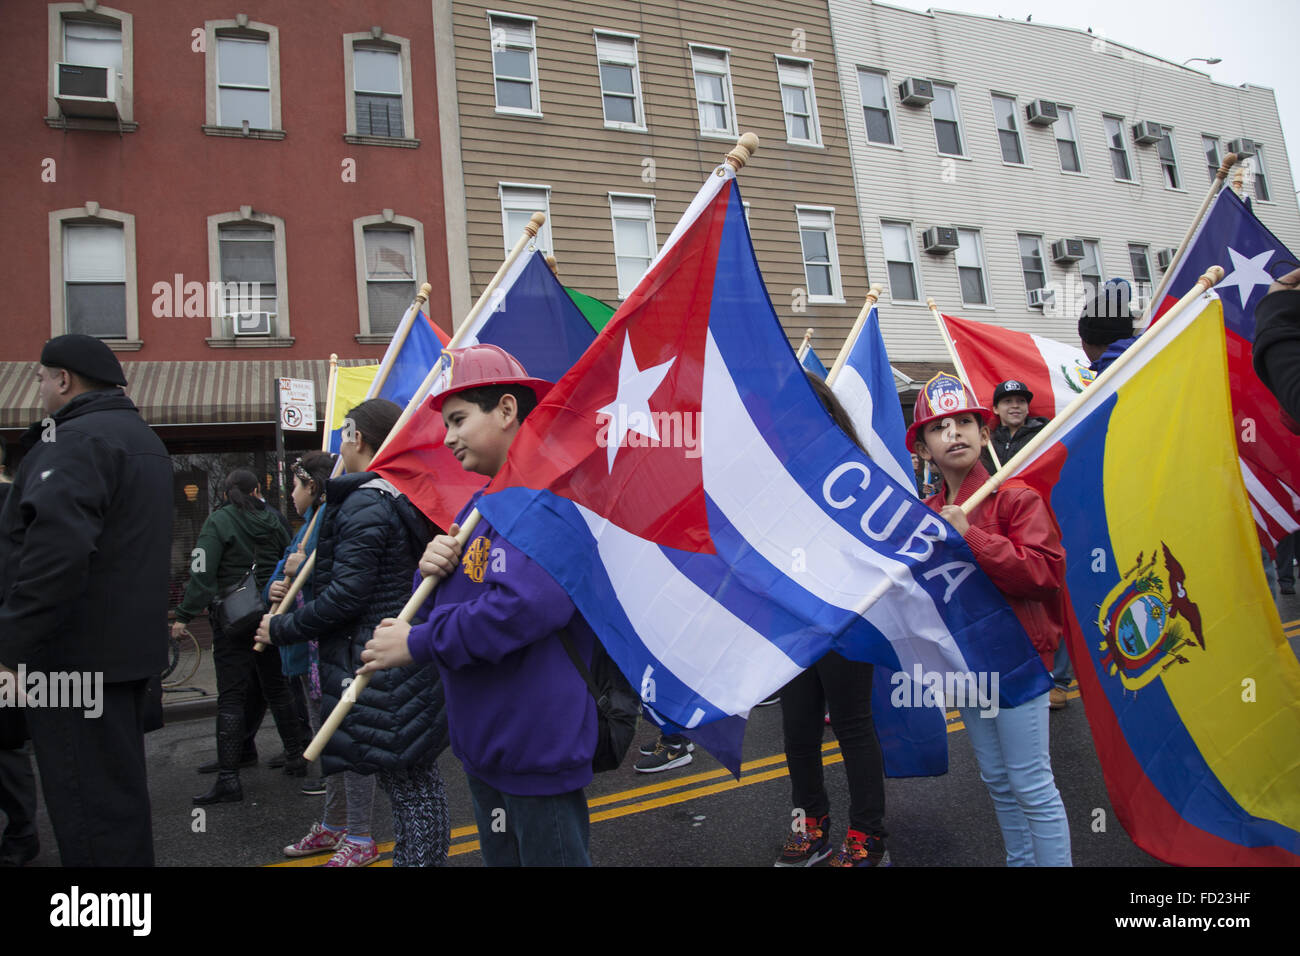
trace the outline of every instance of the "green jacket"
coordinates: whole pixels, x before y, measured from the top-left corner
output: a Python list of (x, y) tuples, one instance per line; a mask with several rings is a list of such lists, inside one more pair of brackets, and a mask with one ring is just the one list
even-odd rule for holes
[(277, 514), (268, 508), (247, 512), (229, 503), (215, 510), (204, 523), (191, 558), (191, 576), (176, 615), (178, 620), (186, 623), (203, 612), (220, 591), (238, 582), (255, 563), (255, 576), (259, 589), (263, 589), (289, 540), (289, 535)]

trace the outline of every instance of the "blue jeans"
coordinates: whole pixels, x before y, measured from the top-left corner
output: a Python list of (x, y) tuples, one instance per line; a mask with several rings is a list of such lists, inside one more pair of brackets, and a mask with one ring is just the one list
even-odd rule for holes
[(483, 858), (486, 866), (589, 866), (589, 818), (586, 797), (582, 789), (556, 795), (540, 796), (521, 796), (504, 794), (479, 779), (467, 774)]
[(1055, 685), (1063, 690), (1068, 688), (1072, 678), (1072, 670), (1066, 643), (1065, 636), (1061, 635), (1060, 642), (1057, 647), (1053, 661), (1053, 667), (1050, 673)]
[(960, 708), (961, 716), (976, 755), (982, 778), (990, 793), (1005, 843), (1008, 866), (1072, 866), (1069, 830), (1063, 803), (1055, 783), (1050, 763), (1048, 728), (1048, 694), (1043, 695), (1015, 708), (1002, 708), (994, 718), (981, 717), (979, 708)]

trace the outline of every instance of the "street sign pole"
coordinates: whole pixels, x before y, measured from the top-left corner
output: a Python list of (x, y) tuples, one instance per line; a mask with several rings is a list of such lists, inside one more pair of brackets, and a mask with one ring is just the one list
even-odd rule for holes
[(286, 504), (287, 499), (285, 477), (285, 450), (282, 423), (283, 413), (281, 409), (281, 386), (278, 378), (273, 380), (275, 419), (276, 458), (276, 471), (279, 493), (279, 505), (281, 512), (287, 519), (288, 515)]

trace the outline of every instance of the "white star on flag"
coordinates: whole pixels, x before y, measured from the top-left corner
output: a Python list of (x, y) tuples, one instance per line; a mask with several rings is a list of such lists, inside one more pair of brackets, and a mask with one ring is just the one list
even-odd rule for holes
[(615, 459), (627, 433), (631, 430), (656, 441), (659, 437), (648, 404), (649, 398), (661, 384), (675, 358), (663, 364), (642, 370), (637, 365), (630, 343), (630, 337), (625, 336), (620, 363), (618, 391), (613, 401), (597, 411), (596, 415), (607, 415), (610, 419), (607, 441), (608, 468), (611, 475)]
[(1255, 287), (1262, 284), (1266, 286), (1272, 284), (1273, 278), (1263, 267), (1273, 255), (1274, 251), (1265, 251), (1251, 258), (1246, 257), (1229, 247), (1228, 251), (1234, 269), (1215, 287), (1222, 293), (1228, 286), (1236, 286), (1243, 310)]

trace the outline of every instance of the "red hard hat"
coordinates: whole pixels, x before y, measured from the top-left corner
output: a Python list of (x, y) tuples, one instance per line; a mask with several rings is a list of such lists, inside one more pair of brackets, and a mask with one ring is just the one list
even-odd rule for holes
[(443, 350), (449, 364), (448, 385), (429, 399), (432, 410), (439, 411), (444, 401), (448, 396), (473, 388), (498, 385), (519, 385), (532, 390), (540, 402), (552, 386), (552, 382), (529, 377), (522, 364), (505, 350), (495, 345), (482, 343), (459, 349)]
[(915, 404), (913, 422), (907, 431), (906, 441), (909, 448), (914, 445), (922, 428), (930, 422), (964, 412), (976, 413), (986, 425), (994, 417), (991, 411), (979, 405), (974, 393), (959, 379), (946, 373), (939, 373), (930, 379), (923, 388)]

